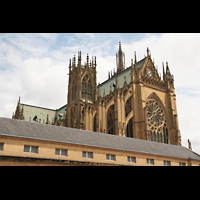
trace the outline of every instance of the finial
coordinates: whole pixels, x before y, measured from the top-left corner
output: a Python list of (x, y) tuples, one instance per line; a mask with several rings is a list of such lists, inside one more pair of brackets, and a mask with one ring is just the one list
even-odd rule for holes
[(134, 51), (135, 65), (137, 62), (136, 55), (136, 51)]
[(69, 67), (71, 67), (71, 58), (69, 61)]
[(131, 66), (133, 69), (133, 59), (131, 59)]
[(87, 53), (87, 65), (89, 65), (89, 55)]
[(95, 58), (95, 69), (97, 65), (96, 60), (96, 55)]
[(73, 66), (77, 65), (76, 64), (76, 56), (74, 54), (73, 62)]
[(191, 142), (188, 138), (188, 147), (191, 151), (192, 149)]
[(81, 51), (78, 51), (78, 66), (81, 66)]
[(149, 56), (149, 48), (147, 46), (147, 56)]
[(121, 51), (121, 42), (119, 42), (119, 51)]
[(169, 74), (169, 69), (168, 62), (166, 62), (166, 74)]

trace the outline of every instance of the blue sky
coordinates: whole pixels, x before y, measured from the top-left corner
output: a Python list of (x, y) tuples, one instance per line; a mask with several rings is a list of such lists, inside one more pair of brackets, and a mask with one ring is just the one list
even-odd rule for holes
[(0, 33), (0, 78), (1, 82), (0, 87), (0, 105), (0, 116), (5, 117), (10, 117), (15, 110), (19, 95), (21, 98), (21, 102), (28, 104), (51, 108), (55, 109), (60, 107), (66, 103), (67, 99), (68, 71), (69, 59), (76, 55), (77, 59), (78, 50), (82, 52), (82, 63), (86, 62), (86, 55), (97, 57), (97, 82), (104, 82), (107, 78), (108, 72), (116, 68), (116, 60), (115, 56), (118, 50), (119, 40), (122, 44), (122, 49), (125, 53), (126, 61), (126, 67), (130, 66), (131, 62), (131, 58), (134, 58), (134, 51), (136, 51), (138, 61), (144, 57), (148, 46), (150, 50), (152, 59), (154, 59), (155, 64), (158, 68), (158, 72), (162, 74), (162, 61), (166, 67), (166, 61), (168, 61), (171, 72), (175, 78), (175, 82), (177, 105), (180, 129), (182, 137), (182, 144), (187, 147), (187, 139), (191, 139), (193, 150), (200, 153), (200, 139), (199, 134), (200, 108), (199, 104), (200, 98), (200, 68), (199, 64), (200, 46), (200, 34), (166, 33), (91, 33), (26, 33), (22, 34), (18, 33)]

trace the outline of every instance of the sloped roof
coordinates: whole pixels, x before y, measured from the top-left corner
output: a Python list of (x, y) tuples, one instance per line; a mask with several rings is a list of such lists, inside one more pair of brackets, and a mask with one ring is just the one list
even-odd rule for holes
[[(41, 107), (20, 103), (21, 107), (22, 110), (22, 106), (24, 110), (23, 114), (26, 121), (30, 121), (29, 120), (31, 116), (31, 121), (33, 121), (33, 119), (37, 114), (38, 120), (38, 122), (40, 118), (41, 119), (41, 123), (43, 123), (43, 119), (46, 124), (47, 114), (49, 115), (49, 123), (52, 123), (53, 119), (54, 121), (56, 110), (54, 109), (52, 109)], [(57, 110), (57, 117), (59, 117), (59, 114), (63, 114), (62, 115), (66, 114), (65, 107), (66, 109), (66, 104), (64, 105)]]
[[(126, 77), (126, 81), (128, 85), (131, 83), (131, 66), (127, 68), (126, 69), (119, 73), (118, 74), (118, 79), (119, 89), (123, 88), (124, 84), (124, 79), (125, 81), (124, 77)], [(113, 77), (100, 84), (101, 95), (103, 98), (104, 91), (105, 89), (105, 96), (107, 96), (110, 92), (110, 84), (112, 87), (112, 92), (114, 91), (113, 82), (115, 85), (116, 81), (116, 75), (113, 76)], [(138, 68), (141, 69), (143, 65), (146, 58), (146, 57), (144, 58), (138, 62), (137, 63)], [(134, 66), (135, 68), (135, 63)], [(98, 88), (99, 90), (99, 87)]]
[(153, 154), (169, 156), (183, 158), (188, 158), (200, 160), (200, 156), (192, 151), (182, 146), (172, 145), (161, 143), (143, 140), (132, 138), (125, 137), (112, 135), (101, 133), (69, 128), (65, 127), (60, 127), (51, 125), (41, 124), (34, 122), (25, 121), (0, 117), (0, 135), (4, 135), (35, 139), (45, 140), (50, 141), (54, 141), (66, 143), (79, 144), (83, 145), (100, 147), (113, 149), (128, 150), (126, 151), (140, 152)]

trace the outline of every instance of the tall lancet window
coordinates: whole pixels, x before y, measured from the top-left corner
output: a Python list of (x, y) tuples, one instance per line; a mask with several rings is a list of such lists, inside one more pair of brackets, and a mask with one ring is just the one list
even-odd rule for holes
[(87, 96), (87, 99), (91, 101), (92, 99), (92, 84), (90, 79), (87, 75), (83, 78), (82, 83), (82, 98), (85, 99), (86, 99)]
[(115, 117), (114, 113), (115, 115), (114, 110), (114, 103), (113, 105), (109, 107), (107, 114), (107, 133), (110, 134), (115, 135)]
[(72, 101), (76, 99), (77, 87), (77, 79), (76, 76), (73, 80), (72, 89)]
[(164, 112), (162, 108), (154, 97), (153, 95), (147, 100), (146, 104), (147, 116), (147, 123), (149, 127), (150, 131), (150, 140), (153, 141), (157, 142), (166, 143), (168, 144), (168, 130), (166, 124), (167, 123)]

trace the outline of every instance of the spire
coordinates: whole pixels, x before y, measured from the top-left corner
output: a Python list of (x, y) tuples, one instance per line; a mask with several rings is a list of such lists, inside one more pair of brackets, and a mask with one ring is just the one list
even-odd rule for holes
[(81, 51), (78, 51), (78, 65), (80, 68), (81, 64)]
[(96, 55), (95, 58), (95, 69), (97, 65), (96, 60)]
[(19, 95), (18, 106), (20, 105), (20, 97)]
[(124, 70), (125, 68), (125, 55), (122, 50), (121, 43), (120, 41), (119, 44), (119, 49), (117, 55), (116, 53), (116, 58), (117, 72), (118, 73)]
[(89, 55), (87, 53), (87, 66), (89, 66)]
[(163, 75), (165, 75), (164, 64), (162, 61), (163, 71)]
[(69, 61), (69, 74), (71, 71), (71, 58)]
[(147, 58), (150, 54), (149, 53), (149, 48), (147, 46)]
[(166, 74), (171, 76), (170, 70), (169, 69), (168, 62), (166, 62)]
[(162, 61), (163, 71), (163, 80), (165, 80), (165, 74), (164, 63)]
[(122, 52), (121, 46), (121, 42), (119, 42), (119, 52)]
[(137, 61), (136, 56), (136, 51), (134, 51), (135, 64), (134, 62), (135, 66), (135, 71), (138, 71)]
[(133, 59), (131, 59), (131, 68), (134, 68), (133, 61)]
[(73, 63), (73, 69), (76, 65), (76, 56), (74, 54)]

